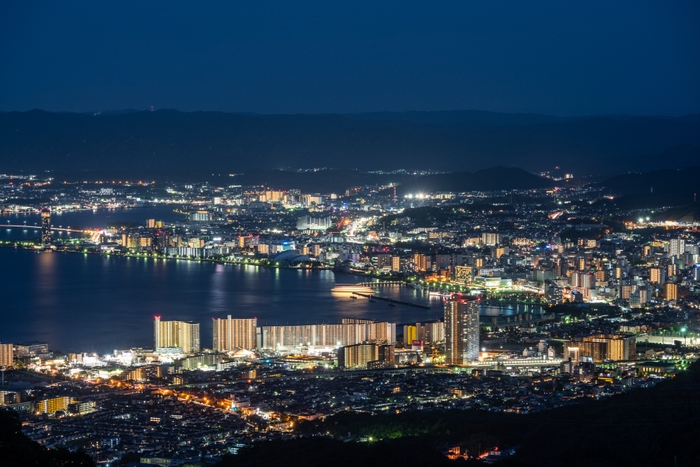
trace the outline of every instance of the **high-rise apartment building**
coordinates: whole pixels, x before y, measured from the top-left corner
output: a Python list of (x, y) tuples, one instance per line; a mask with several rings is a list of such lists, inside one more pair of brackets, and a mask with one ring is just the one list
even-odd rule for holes
[(160, 349), (177, 347), (181, 348), (183, 353), (197, 353), (200, 349), (200, 328), (198, 323), (187, 322), (183, 321), (161, 321), (160, 316), (156, 316), (154, 320), (154, 345), (156, 352)]
[(257, 344), (259, 348), (281, 350), (301, 347), (327, 347), (332, 348), (351, 345), (366, 342), (393, 344), (396, 340), (396, 323), (378, 322), (371, 320), (344, 318), (340, 324), (291, 325), (283, 326), (262, 326), (257, 328)]
[(229, 314), (226, 318), (213, 318), (213, 350), (221, 352), (229, 351), (241, 348), (249, 350), (253, 350), (256, 346), (256, 332), (257, 318), (247, 319), (233, 318)]
[(41, 233), (42, 245), (45, 247), (50, 246), (52, 242), (51, 227), (51, 219), (50, 210), (47, 208), (41, 210)]
[(570, 286), (577, 288), (590, 289), (595, 288), (595, 280), (596, 280), (594, 275), (586, 272), (573, 272), (570, 277)]
[(417, 339), (417, 329), (416, 325), (404, 325), (403, 328), (404, 345), (410, 346), (413, 341)]
[(495, 246), (501, 243), (502, 237), (501, 239), (501, 234), (497, 233), (488, 232), (484, 232), (483, 234), (482, 232), (482, 243), (486, 246)]
[(379, 355), (378, 350), (379, 345), (367, 343), (362, 344), (357, 344), (338, 348), (338, 367), (341, 369), (357, 367), (366, 367), (368, 362), (378, 360)]
[(8, 368), (13, 366), (13, 345), (5, 343), (6, 344), (0, 343), (0, 368)]
[(677, 238), (675, 239), (671, 239), (669, 243), (669, 249), (668, 253), (670, 257), (674, 256), (679, 257), (685, 252), (685, 240), (681, 238)]
[(408, 324), (403, 326), (404, 340), (404, 345), (409, 346), (416, 340), (431, 343), (439, 342), (444, 340), (445, 331), (444, 330), (444, 323), (440, 321), (433, 321), (424, 323)]
[(390, 268), (392, 266), (391, 255), (386, 253), (381, 253), (377, 255), (376, 260), (376, 267), (379, 268), (389, 267)]
[(445, 302), (444, 315), (446, 364), (465, 364), (477, 360), (479, 355), (479, 301), (471, 298), (454, 298)]
[(678, 284), (668, 282), (664, 284), (664, 296), (666, 301), (674, 301), (678, 300)]
[(36, 412), (40, 414), (54, 414), (59, 411), (67, 411), (69, 405), (72, 401), (71, 397), (67, 396), (60, 396), (49, 399), (41, 400), (36, 403)]
[(678, 273), (678, 264), (676, 263), (671, 263), (667, 265), (667, 277), (674, 277), (679, 274)]
[(431, 259), (427, 256), (416, 252), (413, 256), (413, 262), (415, 271), (426, 271), (430, 269), (432, 265), (431, 264)]

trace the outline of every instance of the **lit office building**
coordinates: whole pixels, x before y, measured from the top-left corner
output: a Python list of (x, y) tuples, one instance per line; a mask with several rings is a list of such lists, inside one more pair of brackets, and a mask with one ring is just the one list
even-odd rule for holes
[(256, 346), (256, 332), (257, 318), (247, 319), (235, 319), (228, 315), (225, 319), (213, 318), (213, 350), (220, 352), (230, 351), (241, 348), (249, 350), (253, 350)]
[(444, 314), (445, 346), (446, 364), (465, 364), (477, 360), (479, 355), (479, 301), (475, 299), (454, 298), (445, 302)]
[(199, 352), (200, 348), (200, 329), (198, 323), (194, 323), (182, 321), (161, 321), (160, 316), (156, 316), (154, 322), (154, 346), (156, 351), (167, 348), (179, 348), (186, 354)]

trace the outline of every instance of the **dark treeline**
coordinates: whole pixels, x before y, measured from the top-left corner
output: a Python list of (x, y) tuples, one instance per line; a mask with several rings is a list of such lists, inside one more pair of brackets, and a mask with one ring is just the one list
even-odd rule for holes
[(48, 449), (31, 440), (21, 432), (21, 423), (16, 413), (10, 410), (0, 408), (0, 466), (5, 467), (94, 467), (94, 463), (90, 457), (82, 451), (72, 452), (65, 449)]

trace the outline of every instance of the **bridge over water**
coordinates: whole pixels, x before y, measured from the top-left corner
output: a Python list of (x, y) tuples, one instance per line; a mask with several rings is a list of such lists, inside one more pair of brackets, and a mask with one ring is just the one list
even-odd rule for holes
[[(23, 225), (11, 224), (6, 224), (4, 225), (0, 224), (0, 227), (12, 228), (31, 229), (40, 230), (43, 228), (40, 226), (32, 226), (24, 224)], [(92, 230), (84, 230), (70, 229), (70, 227), (65, 228), (59, 227), (54, 227), (52, 226), (50, 230), (53, 231), (59, 231), (77, 233), (92, 233)]]

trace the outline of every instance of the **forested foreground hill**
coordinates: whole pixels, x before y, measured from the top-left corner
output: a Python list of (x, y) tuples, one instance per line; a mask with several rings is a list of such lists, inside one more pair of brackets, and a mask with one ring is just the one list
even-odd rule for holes
[(31, 440), (21, 432), (21, 423), (15, 412), (0, 408), (0, 466), (5, 467), (94, 467), (94, 463), (88, 455), (81, 451), (73, 452), (63, 449), (48, 449)]
[[(302, 423), (299, 431), (307, 436), (322, 433), (327, 435), (302, 438), (296, 440), (263, 443), (232, 458), (222, 461), (219, 467), (273, 465), (281, 467), (334, 465), (339, 466), (373, 465), (400, 466), (456, 465), (445, 458), (439, 449), (458, 444), (472, 453), (495, 446), (508, 447), (519, 446), (516, 457), (498, 463), (501, 467), (518, 466), (688, 466), (700, 466), (700, 363), (696, 363), (673, 380), (663, 382), (651, 389), (639, 389), (602, 401), (591, 401), (558, 409), (525, 415), (479, 411), (416, 412), (393, 415), (372, 416), (364, 414), (346, 414), (330, 417), (323, 421)], [(342, 442), (348, 433), (376, 440), (372, 442)]]

